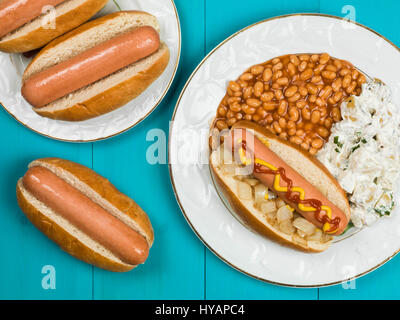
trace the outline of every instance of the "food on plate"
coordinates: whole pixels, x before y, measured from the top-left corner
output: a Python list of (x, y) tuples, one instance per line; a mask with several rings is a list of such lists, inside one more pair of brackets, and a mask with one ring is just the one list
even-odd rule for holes
[(224, 143), (211, 152), (210, 165), (214, 179), (235, 213), (243, 223), (262, 234), (270, 237), (282, 243), (301, 250), (318, 252), (328, 249), (332, 236), (340, 235), (345, 229), (348, 223), (350, 212), (349, 204), (346, 195), (338, 183), (323, 165), (313, 156), (297, 145), (279, 138), (264, 127), (249, 121), (240, 121), (233, 125), (232, 129), (224, 137)]
[(121, 11), (100, 18), (87, 23), (53, 41), (40, 52), (25, 70), (23, 77), (22, 95), (33, 106), (33, 110), (40, 115), (54, 119), (70, 121), (79, 121), (93, 118), (112, 111), (122, 106), (139, 95), (163, 73), (169, 61), (169, 51), (166, 45), (160, 41), (159, 32), (159, 26), (156, 18), (148, 13), (137, 11)]
[(351, 220), (356, 227), (360, 228), (364, 225), (369, 225), (382, 216), (390, 215), (394, 207), (394, 196), (395, 184), (400, 174), (400, 117), (399, 112), (393, 101), (390, 88), (381, 82), (376, 80), (364, 84), (361, 95), (357, 97), (353, 96), (342, 104), (341, 111), (343, 120), (333, 125), (329, 141), (317, 155), (318, 158), (336, 178), (348, 195), (351, 207)]
[(46, 158), (33, 161), (25, 175), (17, 183), (17, 198), (20, 207), (31, 222), (64, 250), (80, 260), (111, 271), (122, 272), (130, 270), (147, 259), (154, 238), (152, 226), (146, 213), (131, 199), (120, 192), (106, 179), (85, 166), (69, 161), (57, 158)]
[(2, 0), (0, 3), (0, 50), (7, 52), (27, 52), (42, 47), (57, 37), (75, 28), (88, 20), (105, 6), (108, 0)]
[(340, 104), (351, 95), (359, 95), (361, 91), (361, 85), (366, 82), (366, 77), (361, 73), (349, 62), (331, 57), (326, 53), (322, 54), (294, 54), (282, 56), (254, 66), (245, 71), (236, 81), (229, 82), (226, 94), (218, 108), (214, 126), (219, 130), (230, 128), (237, 122), (241, 120), (248, 120), (259, 124), (280, 137), (300, 146), (315, 155), (329, 138), (332, 124), (341, 121)]

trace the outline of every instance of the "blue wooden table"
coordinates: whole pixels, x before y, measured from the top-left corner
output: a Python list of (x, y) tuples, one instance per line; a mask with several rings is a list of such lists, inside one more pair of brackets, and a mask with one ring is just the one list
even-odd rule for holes
[[(5, 299), (369, 299), (400, 299), (400, 256), (396, 257), (379, 269), (347, 286), (340, 285), (321, 289), (302, 289), (279, 287), (252, 279), (232, 269), (217, 258), (200, 242), (187, 224), (176, 203), (170, 181), (167, 165), (151, 165), (146, 162), (146, 150), (154, 142), (145, 140), (147, 132), (156, 127), (168, 133), (170, 119), (179, 94), (190, 74), (205, 55), (229, 35), (254, 22), (279, 15), (302, 12), (317, 12), (345, 16), (350, 5), (354, 7), (357, 22), (367, 25), (393, 41), (396, 45), (400, 45), (399, 21), (400, 2), (396, 0), (280, 0), (276, 1), (260, 0), (175, 0), (181, 22), (183, 43), (180, 67), (172, 87), (162, 104), (145, 121), (126, 133), (105, 141), (88, 144), (74, 144), (54, 141), (36, 134), (25, 128), (9, 116), (4, 110), (0, 110), (1, 144), (2, 154), (0, 160), (0, 298)], [(23, 175), (29, 162), (34, 159), (48, 156), (61, 157), (84, 164), (110, 179), (120, 190), (135, 199), (150, 216), (155, 230), (156, 240), (146, 264), (129, 273), (115, 274), (95, 268), (70, 257), (32, 226), (22, 213), (16, 203), (15, 185), (19, 177)], [(41, 283), (47, 272), (46, 266), (53, 266), (56, 273), (56, 289), (44, 289)]]

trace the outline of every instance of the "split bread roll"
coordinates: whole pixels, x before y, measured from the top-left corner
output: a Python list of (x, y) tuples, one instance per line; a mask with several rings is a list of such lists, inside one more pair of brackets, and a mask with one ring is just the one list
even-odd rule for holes
[(123, 272), (128, 271), (146, 260), (154, 239), (153, 230), (149, 219), (145, 212), (131, 199), (117, 190), (109, 181), (85, 166), (70, 161), (57, 158), (45, 158), (31, 162), (25, 176), (18, 181), (16, 193), (19, 206), (31, 222), (48, 237), (54, 241), (64, 250), (76, 258), (104, 269), (117, 272)]
[[(159, 38), (159, 26), (156, 18), (148, 13), (137, 11), (120, 11), (89, 22), (53, 41), (41, 51), (29, 65), (25, 71), (23, 77), (22, 95), (30, 102), (35, 112), (42, 116), (58, 120), (75, 121), (82, 121), (108, 113), (124, 105), (138, 96), (163, 73), (168, 64), (170, 55), (168, 48)], [(76, 70), (75, 66), (82, 66), (82, 74)], [(65, 87), (72, 88), (66, 95)], [(79, 82), (85, 86), (79, 87)]]
[(77, 27), (88, 20), (103, 8), (107, 4), (108, 0), (68, 0), (62, 1), (58, 0), (2, 0), (0, 3), (0, 51), (14, 53), (31, 51), (42, 47), (61, 35)]
[[(331, 244), (333, 237), (309, 221), (314, 219), (314, 213), (309, 220), (292, 202), (289, 206), (284, 192), (280, 193), (275, 191), (274, 186), (267, 186), (254, 176), (255, 172), (246, 173), (236, 170), (244, 167), (234, 158), (232, 159), (232, 151), (223, 144), (211, 152), (210, 159), (210, 167), (213, 178), (219, 190), (227, 201), (235, 216), (247, 227), (284, 245), (307, 252), (320, 252), (326, 250)], [(332, 211), (334, 206), (342, 216), (343, 222), (342, 230), (346, 227), (350, 216), (350, 208), (348, 200), (344, 191), (336, 180), (322, 164), (314, 157), (294, 144), (279, 138), (264, 128), (252, 122), (240, 121), (232, 127), (232, 130), (239, 129), (245, 129), (252, 133), (268, 150), (285, 162), (280, 164), (277, 157), (274, 161), (275, 166), (286, 166), (286, 173), (289, 178), (295, 179), (293, 169), (303, 181), (309, 183), (309, 188), (305, 183), (301, 185), (305, 190), (306, 198), (319, 193), (320, 196), (312, 196), (322, 201), (331, 203)], [(224, 140), (226, 145), (231, 142), (228, 135)], [(299, 186), (298, 179), (292, 186)], [(280, 186), (287, 185), (281, 179)], [(313, 194), (312, 188), (316, 189)]]

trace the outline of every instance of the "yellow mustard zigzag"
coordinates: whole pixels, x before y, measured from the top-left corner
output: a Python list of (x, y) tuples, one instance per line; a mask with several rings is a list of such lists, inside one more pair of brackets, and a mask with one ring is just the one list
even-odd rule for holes
[[(289, 188), (280, 186), (280, 174), (276, 174), (274, 180), (274, 189), (279, 192), (287, 192)], [(239, 150), (239, 156), (241, 161), (245, 166), (249, 165), (253, 162), (245, 156), (245, 152), (242, 147)], [(268, 168), (271, 170), (275, 171), (279, 170), (275, 166), (261, 159), (255, 158), (255, 163), (259, 164)], [(305, 204), (298, 203), (298, 207), (300, 210), (305, 212), (316, 211), (315, 207), (307, 206), (303, 205)], [(305, 192), (303, 188), (299, 187), (292, 187), (292, 191), (299, 193), (301, 201), (305, 199)], [(321, 209), (326, 212), (327, 215), (331, 220), (332, 216), (332, 212), (330, 207), (326, 206), (321, 206)], [(327, 233), (333, 233), (337, 231), (335, 230), (331, 232), (327, 232), (330, 230), (331, 226), (327, 221), (323, 226), (323, 231)]]

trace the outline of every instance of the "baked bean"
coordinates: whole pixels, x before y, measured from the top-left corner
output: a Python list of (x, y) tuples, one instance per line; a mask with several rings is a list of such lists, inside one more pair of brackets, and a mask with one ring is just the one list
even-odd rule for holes
[(321, 64), (326, 64), (330, 59), (330, 55), (326, 53), (322, 53), (324, 54), (321, 54), (319, 62)]
[(314, 63), (315, 62), (319, 61), (320, 57), (318, 54), (315, 54), (311, 55), (311, 59)]
[(327, 65), (325, 69), (325, 70), (335, 72), (336, 74), (337, 70), (337, 67), (333, 65)]
[(305, 70), (300, 74), (300, 79), (304, 81), (311, 79), (313, 77), (314, 73), (312, 69), (309, 68)]
[(332, 80), (336, 78), (336, 73), (332, 71), (323, 71), (322, 73), (322, 77), (324, 77), (326, 79)]
[(311, 82), (314, 83), (320, 83), (322, 80), (321, 76), (317, 75), (318, 76), (314, 76), (311, 78)]
[(297, 90), (299, 90), (300, 95), (304, 97), (308, 95), (308, 91), (305, 87), (301, 87)]
[(339, 91), (342, 85), (342, 81), (341, 78), (337, 78), (336, 80), (332, 82), (332, 87), (333, 91), (337, 92), (338, 91)]
[(312, 110), (311, 117), (311, 122), (314, 123), (314, 124), (319, 122), (320, 118), (320, 111), (316, 110), (314, 110), (313, 112)]
[(347, 89), (346, 88), (351, 84), (351, 79), (352, 81), (350, 74), (348, 74), (343, 78), (342, 83), (343, 88)]
[(273, 72), (283, 69), (283, 64), (280, 62), (276, 64), (272, 67), (272, 70)]
[(247, 99), (246, 102), (249, 106), (254, 107), (258, 107), (263, 103), (260, 100), (251, 98), (252, 99)]
[(300, 117), (300, 113), (298, 109), (294, 107), (290, 107), (288, 111), (289, 119), (294, 122), (297, 122), (298, 121)]
[(276, 90), (275, 92), (275, 96), (277, 100), (279, 100), (283, 99), (283, 95), (282, 90)]
[(303, 137), (305, 134), (304, 130), (300, 129), (296, 131), (296, 136), (301, 137)]
[(296, 136), (292, 136), (289, 140), (289, 141), (298, 145), (300, 145), (303, 141), (300, 137)]
[(346, 91), (348, 94), (352, 94), (355, 89), (357, 85), (357, 82), (356, 81), (352, 81), (352, 82), (348, 88), (347, 87)]
[(311, 149), (310, 147), (309, 152), (311, 155), (315, 155), (318, 151), (318, 149), (312, 148)]
[(280, 138), (286, 140), (287, 140), (288, 135), (287, 132), (281, 132), (279, 135)]
[(296, 86), (290, 86), (290, 87), (286, 89), (285, 93), (285, 97), (291, 97), (298, 91), (298, 87)]
[(261, 101), (266, 102), (267, 102), (271, 101), (274, 97), (274, 93), (270, 91), (268, 92), (264, 92), (260, 97)]
[(310, 147), (308, 143), (304, 142), (303, 143), (302, 142), (300, 146), (303, 148), (303, 149), (308, 150)]
[(333, 121), (338, 122), (340, 121), (341, 116), (339, 108), (335, 107), (331, 110), (331, 116), (333, 120)]
[(277, 121), (275, 121), (272, 123), (272, 127), (277, 134), (278, 132), (278, 134), (282, 132), (282, 129)]
[(278, 121), (279, 124), (281, 128), (284, 128), (282, 129), (286, 128), (286, 119), (284, 118), (280, 118)]
[(273, 73), (271, 69), (272, 68), (268, 68), (264, 70), (263, 75), (263, 80), (266, 82), (270, 81), (270, 80), (272, 77)]
[(266, 62), (251, 67), (236, 80), (228, 83), (226, 94), (218, 107), (216, 120), (214, 125), (219, 131), (228, 128), (238, 121), (242, 120), (255, 121), (283, 139), (289, 139), (314, 155), (329, 137), (332, 124), (341, 120), (340, 107), (341, 103), (351, 95), (361, 93), (362, 84), (366, 82), (366, 78), (348, 62), (330, 57), (326, 52), (322, 54), (295, 54), (278, 57)]
[(305, 108), (307, 107), (303, 108), (301, 113), (303, 118), (303, 119), (308, 120), (312, 119), (311, 118), (311, 113), (309, 109), (310, 108)]
[(277, 111), (278, 115), (282, 116), (286, 114), (288, 105), (288, 102), (284, 100), (281, 100), (279, 104), (278, 109)]
[(329, 137), (330, 132), (329, 131), (327, 128), (321, 126), (319, 127), (318, 127), (316, 131), (321, 137), (325, 138)]
[(237, 119), (235, 118), (231, 118), (227, 120), (227, 125), (230, 127), (234, 125), (237, 121)]
[(229, 84), (229, 88), (233, 91), (239, 91), (241, 89), (240, 85), (233, 81), (232, 80)]
[(296, 68), (294, 64), (290, 62), (288, 65), (288, 68), (287, 66), (289, 74), (292, 76), (296, 74)]
[(296, 55), (291, 55), (290, 58), (291, 63), (292, 63), (296, 66), (298, 66), (300, 63), (300, 61)]
[(220, 131), (228, 128), (228, 126), (226, 122), (222, 120), (218, 120), (217, 122), (216, 120), (216, 126)]
[(285, 86), (289, 83), (289, 79), (286, 77), (282, 77), (278, 79), (277, 78), (276, 83), (277, 83), (281, 86)]
[(302, 72), (307, 68), (307, 63), (308, 62), (304, 61), (303, 62), (302, 61), (298, 67), (299, 71)]
[(287, 123), (287, 128), (289, 129), (296, 128), (296, 126), (295, 121), (291, 120), (290, 119)]
[(308, 89), (309, 94), (314, 95), (316, 95), (318, 92), (318, 87), (315, 85), (311, 83), (309, 83), (306, 85), (307, 91)]
[(253, 75), (252, 73), (247, 73), (249, 72), (242, 74), (240, 77), (241, 80), (246, 81), (252, 80), (254, 76)]
[(229, 109), (236, 113), (241, 111), (241, 106), (239, 102), (235, 102), (231, 104), (230, 103)]
[(323, 143), (324, 143), (322, 139), (318, 138), (314, 138), (316, 139), (312, 140), (312, 144), (311, 142), (312, 147), (316, 149), (320, 149), (323, 145)]
[(300, 99), (301, 96), (300, 93), (296, 92), (298, 93), (295, 93), (292, 97), (288, 98), (288, 101), (292, 103), (295, 102)]
[(261, 65), (256, 65), (258, 66), (254, 66), (250, 69), (252, 74), (254, 75), (258, 75), (262, 73), (263, 73), (264, 69), (265, 68)]
[(328, 118), (329, 119), (325, 119), (324, 122), (324, 126), (328, 129), (330, 129), (332, 125), (332, 120)]
[(296, 107), (300, 109), (303, 109), (307, 104), (308, 103), (304, 100), (298, 100), (296, 103)]
[(275, 110), (278, 106), (278, 103), (273, 101), (268, 101), (270, 102), (264, 102), (263, 104), (263, 108), (267, 111), (271, 111)]
[(264, 90), (264, 84), (260, 81), (259, 81), (255, 83), (253, 91), (254, 91), (254, 95), (257, 97), (260, 97)]

